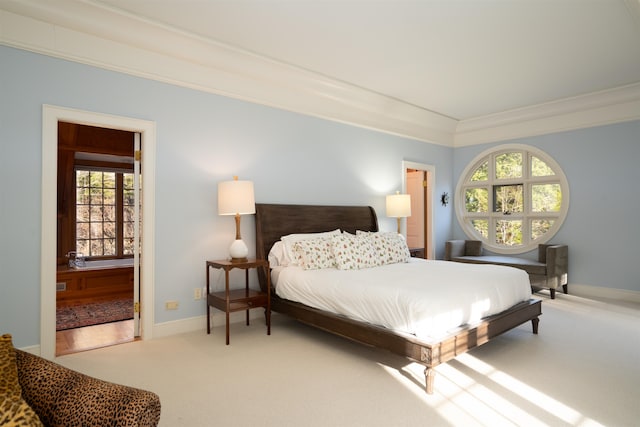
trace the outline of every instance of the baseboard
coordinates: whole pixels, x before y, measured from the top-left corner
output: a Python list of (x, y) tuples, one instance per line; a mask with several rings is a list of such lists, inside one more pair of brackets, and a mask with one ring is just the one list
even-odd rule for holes
[[(153, 331), (153, 338), (164, 337), (177, 334), (198, 331), (206, 331), (206, 315), (205, 315), (155, 324)], [(211, 316), (211, 327), (224, 326), (226, 321), (224, 312), (217, 312)], [(246, 321), (245, 312), (235, 312), (230, 314), (230, 323), (237, 323)], [(261, 310), (250, 310), (250, 320), (261, 318), (264, 319), (264, 312)]]
[[(640, 303), (640, 291), (601, 287), (589, 285), (569, 283), (568, 288), (569, 294), (592, 299), (601, 299), (616, 300), (628, 302)], [(559, 290), (560, 294), (563, 291)]]

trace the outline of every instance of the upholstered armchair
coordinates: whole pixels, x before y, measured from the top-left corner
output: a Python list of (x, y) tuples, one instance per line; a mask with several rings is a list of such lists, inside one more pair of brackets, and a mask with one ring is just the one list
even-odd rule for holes
[[(82, 374), (45, 359), (12, 347), (11, 335), (3, 335), (0, 340), (0, 360), (3, 377), (0, 383), (0, 424), (6, 421), (9, 425), (26, 426), (131, 426), (135, 427), (156, 426), (159, 422), (161, 407), (159, 397), (154, 393), (127, 386), (111, 383)], [(35, 413), (37, 417), (29, 416)]]

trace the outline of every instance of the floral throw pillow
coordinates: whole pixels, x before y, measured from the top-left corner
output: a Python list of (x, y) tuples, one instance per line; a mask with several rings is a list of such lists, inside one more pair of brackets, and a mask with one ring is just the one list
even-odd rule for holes
[(347, 233), (343, 233), (337, 236), (332, 236), (332, 246), (337, 268), (343, 270), (347, 270), (367, 268), (373, 267), (377, 265), (377, 258), (375, 249), (367, 235), (358, 236)]
[(299, 241), (294, 244), (294, 250), (296, 261), (296, 263), (306, 270), (331, 268), (335, 268), (336, 264), (332, 248), (332, 239), (324, 237), (326, 238), (321, 238)]
[(375, 232), (371, 233), (367, 232), (358, 232), (358, 236), (367, 236), (371, 241), (376, 253), (377, 261), (377, 265), (382, 265), (409, 262), (410, 256), (410, 252), (403, 236), (400, 234), (393, 232)]

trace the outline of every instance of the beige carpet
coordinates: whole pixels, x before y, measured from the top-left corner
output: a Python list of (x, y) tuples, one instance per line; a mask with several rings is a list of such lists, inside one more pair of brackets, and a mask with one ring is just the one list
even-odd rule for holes
[(542, 294), (543, 308), (539, 336), (532, 335), (530, 323), (515, 329), (488, 344), (437, 368), (434, 396), (423, 393), (423, 367), (386, 352), (362, 346), (299, 324), (274, 314), (271, 336), (267, 336), (263, 322), (255, 321), (248, 327), (241, 323), (231, 325), (231, 346), (224, 346), (224, 329), (218, 325), (209, 337), (204, 331), (120, 345), (58, 358), (61, 364), (101, 378), (151, 390), (159, 394), (162, 404), (161, 426), (467, 426), (640, 426), (640, 307), (592, 301), (569, 295), (559, 295), (555, 301)]

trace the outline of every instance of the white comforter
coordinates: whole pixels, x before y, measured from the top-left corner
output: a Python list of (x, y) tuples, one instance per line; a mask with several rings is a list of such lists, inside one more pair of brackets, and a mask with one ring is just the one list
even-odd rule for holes
[(469, 264), (411, 258), (410, 262), (357, 270), (324, 269), (320, 270), (304, 270), (300, 267), (278, 267), (273, 270), (272, 277), (277, 295), (283, 298), (366, 322), (413, 335), (425, 340), (438, 340), (459, 326), (475, 323), (484, 317), (501, 312), (520, 302), (528, 300), (531, 296), (530, 282), (526, 272), (515, 268), (491, 265)]

